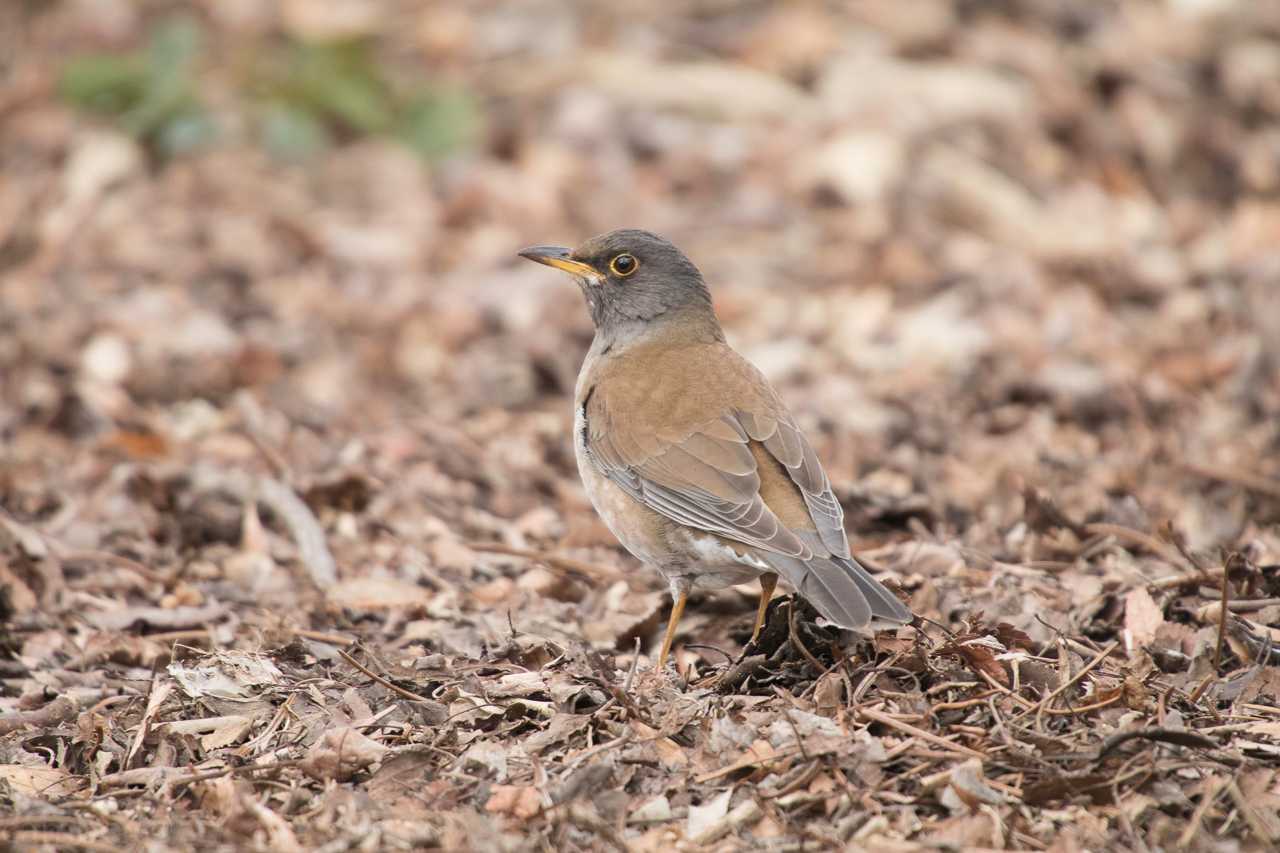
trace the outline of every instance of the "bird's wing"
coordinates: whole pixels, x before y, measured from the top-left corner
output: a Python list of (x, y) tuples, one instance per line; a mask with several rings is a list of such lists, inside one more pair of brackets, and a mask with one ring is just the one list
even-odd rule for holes
[(813, 550), (781, 521), (761, 497), (761, 479), (746, 430), (729, 414), (702, 424), (681, 440), (666, 442), (652, 434), (638, 434), (624, 423), (603, 418), (603, 400), (595, 394), (586, 414), (587, 455), (600, 472), (642, 503), (680, 524), (720, 535), (746, 545), (803, 560), (813, 556)]
[[(683, 373), (652, 369), (598, 383), (585, 395), (583, 435), (588, 457), (598, 470), (637, 500), (675, 522), (749, 546), (809, 598), (828, 618), (851, 627), (862, 627), (874, 616), (904, 622), (905, 608), (852, 560), (843, 528), (842, 511), (816, 455), (765, 378), (727, 346), (683, 360)], [(714, 396), (705, 390), (709, 385), (718, 389)]]
[[(828, 555), (850, 557), (848, 541), (843, 525), (843, 511), (832, 490), (830, 483), (814, 450), (780, 402), (764, 411), (739, 409), (735, 413), (736, 421), (753, 441), (760, 442), (768, 453), (782, 468), (782, 472), (770, 472), (765, 474), (785, 472), (791, 487), (799, 490), (811, 525)], [(779, 482), (777, 489), (782, 492), (787, 486)]]

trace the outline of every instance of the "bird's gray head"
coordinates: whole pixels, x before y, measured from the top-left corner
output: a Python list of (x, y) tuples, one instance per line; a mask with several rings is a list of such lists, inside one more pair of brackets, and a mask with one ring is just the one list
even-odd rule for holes
[(698, 269), (677, 247), (658, 235), (639, 229), (619, 229), (589, 239), (574, 249), (552, 246), (531, 247), (518, 253), (523, 257), (568, 272), (577, 279), (586, 299), (596, 328), (606, 334), (628, 326), (682, 317), (694, 318), (715, 324), (709, 292)]

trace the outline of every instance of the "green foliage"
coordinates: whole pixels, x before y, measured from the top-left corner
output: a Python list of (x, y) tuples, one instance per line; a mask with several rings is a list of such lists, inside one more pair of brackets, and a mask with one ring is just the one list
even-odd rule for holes
[[(255, 123), (261, 144), (277, 158), (300, 160), (313, 156), (339, 139), (375, 135), (397, 139), (425, 158), (438, 158), (458, 149), (473, 136), (479, 120), (474, 102), (462, 91), (435, 88), (421, 80), (392, 80), (380, 65), (368, 40), (273, 43), (251, 64), (240, 91), (256, 104)], [(111, 117), (127, 131), (168, 156), (207, 143), (216, 134), (213, 120), (200, 101), (195, 77), (204, 41), (198, 24), (179, 17), (159, 24), (147, 48), (133, 53), (83, 56), (67, 62), (61, 81), (62, 97), (81, 108)]]
[(102, 54), (76, 58), (67, 63), (60, 81), (60, 90), (64, 98), (79, 107), (113, 117), (127, 131), (170, 156), (208, 142), (214, 136), (214, 124), (198, 100), (193, 70), (201, 48), (201, 31), (195, 23), (183, 17), (164, 22), (156, 30), (148, 47), (143, 51), (122, 55)]
[(396, 135), (421, 155), (430, 158), (439, 158), (465, 145), (477, 132), (478, 118), (474, 102), (466, 93), (455, 89), (444, 89), (432, 91), (421, 91), (407, 101), (398, 119)]
[(324, 43), (296, 43), (290, 47), (283, 72), (274, 82), (277, 98), (299, 109), (305, 110), (320, 120), (342, 126), (349, 130), (369, 134), (385, 133), (392, 123), (395, 111), (391, 90), (374, 63), (369, 45), (361, 41), (337, 41)]
[(398, 88), (382, 71), (368, 41), (350, 40), (318, 43), (293, 43), (283, 54), (258, 72), (259, 87), (268, 103), (262, 128), (264, 144), (278, 156), (305, 157), (337, 135), (384, 135), (399, 139), (424, 157), (441, 157), (465, 143), (475, 130), (476, 118), (473, 102), (462, 93), (435, 91), (419, 81)]
[(324, 123), (311, 112), (278, 100), (268, 104), (262, 112), (259, 129), (263, 146), (276, 158), (288, 160), (305, 160), (317, 154), (332, 144), (332, 136)]

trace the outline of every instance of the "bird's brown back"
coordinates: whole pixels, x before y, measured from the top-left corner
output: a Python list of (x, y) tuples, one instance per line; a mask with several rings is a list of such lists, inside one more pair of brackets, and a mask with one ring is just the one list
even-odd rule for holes
[(787, 410), (762, 374), (723, 341), (687, 328), (665, 335), (655, 335), (596, 365), (581, 394), (588, 402), (587, 421), (596, 441), (608, 440), (628, 467), (642, 467), (658, 456), (680, 470), (669, 473), (686, 477), (691, 484), (725, 500), (745, 501), (757, 494), (785, 527), (797, 532), (817, 529), (803, 494), (786, 467), (762, 442), (744, 435), (725, 419), (745, 419), (761, 434), (775, 434), (779, 425), (791, 423)]

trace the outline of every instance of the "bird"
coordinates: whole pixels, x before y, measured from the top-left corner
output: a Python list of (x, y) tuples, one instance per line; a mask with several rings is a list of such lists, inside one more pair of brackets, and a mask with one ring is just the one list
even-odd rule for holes
[(751, 640), (756, 643), (780, 577), (830, 622), (846, 629), (888, 628), (912, 622), (911, 610), (853, 559), (843, 523), (843, 512), (818, 457), (785, 404), (762, 373), (727, 343), (702, 274), (683, 252), (666, 239), (648, 231), (628, 228), (594, 236), (574, 248), (546, 245), (521, 249), (519, 256), (570, 274), (580, 286), (596, 331), (575, 385), (573, 435), (576, 461), (587, 497), (608, 528), (631, 554), (664, 576), (672, 597), (672, 607), (657, 664), (663, 670), (690, 594), (758, 579), (761, 589)]

